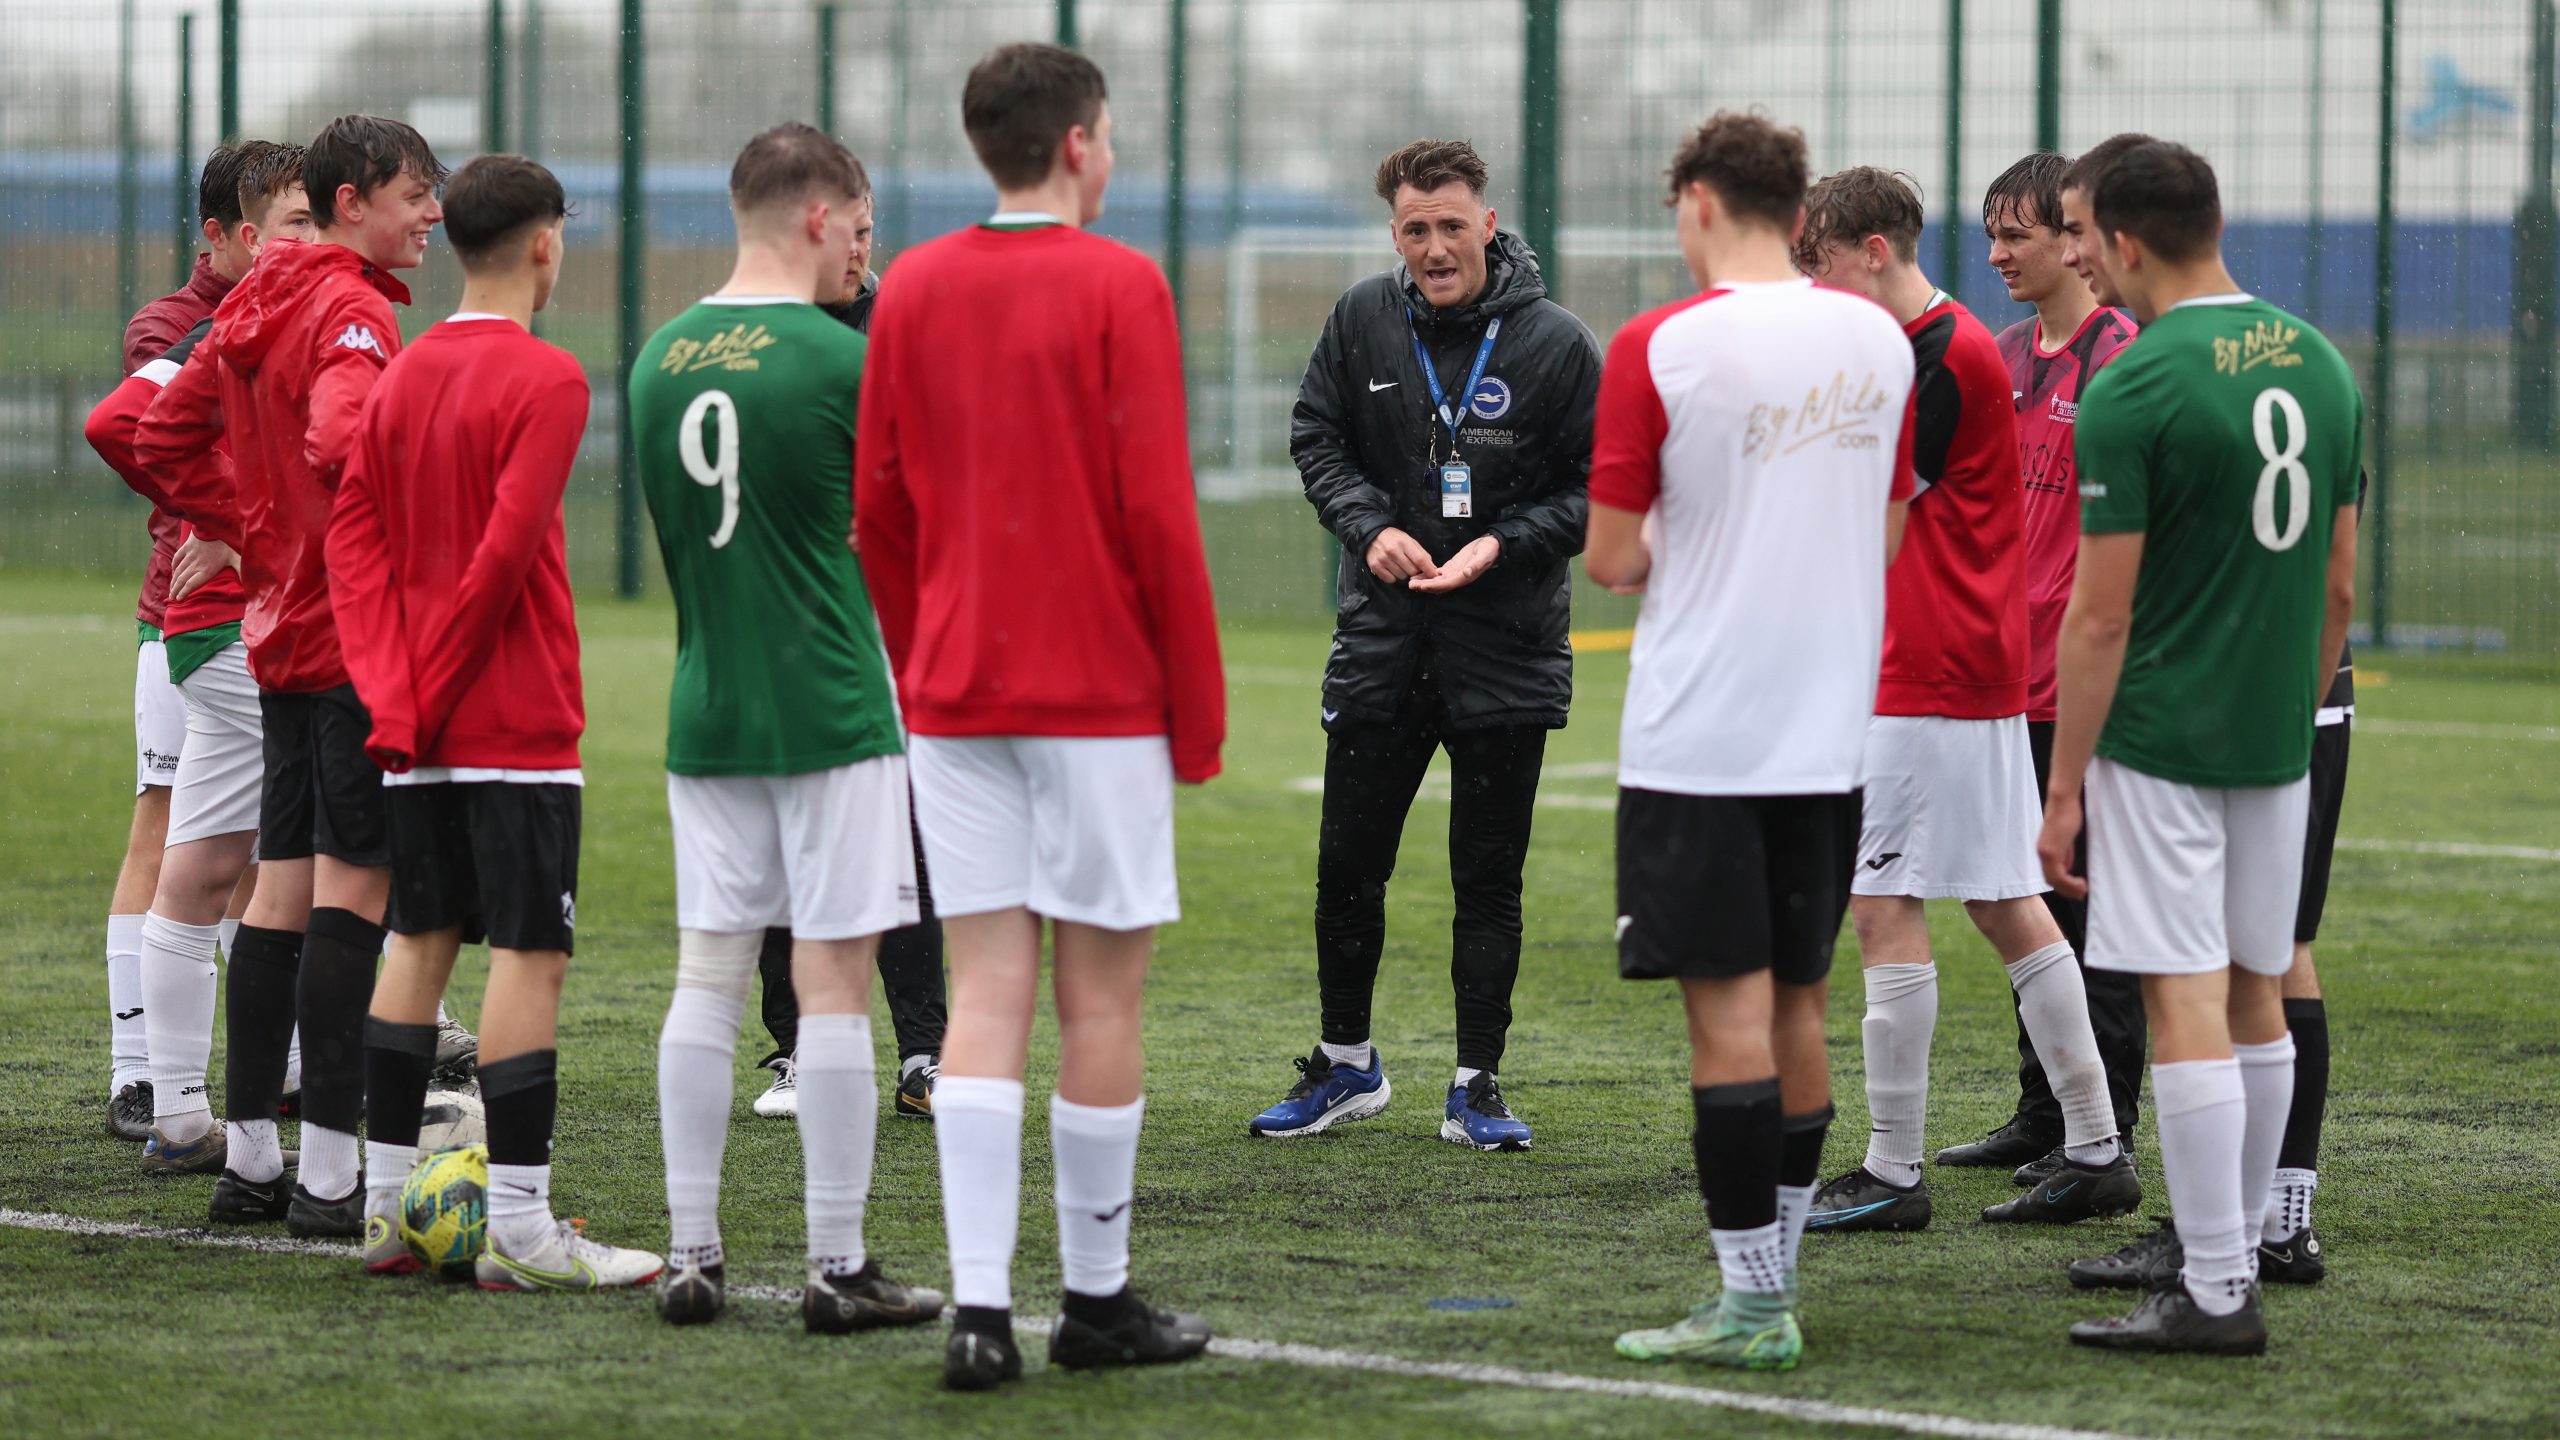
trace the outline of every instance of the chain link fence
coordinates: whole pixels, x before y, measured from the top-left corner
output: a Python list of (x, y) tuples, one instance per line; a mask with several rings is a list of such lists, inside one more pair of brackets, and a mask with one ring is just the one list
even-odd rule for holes
[[(1182, 304), (1204, 525), (1230, 614), (1312, 619), (1328, 612), (1330, 551), (1288, 467), (1287, 414), (1309, 347), (1342, 287), (1394, 261), (1369, 176), (1383, 153), (1421, 134), (1470, 137), (1493, 166), (1495, 208), (1542, 246), (1553, 290), (1600, 334), (1687, 288), (1662, 205), (1661, 171), (1681, 130), (1717, 107), (1758, 107), (1805, 130), (1819, 169), (1871, 162), (1908, 171), (1928, 195), (1932, 275), (1996, 327), (2021, 316), (1986, 266), (1979, 193), (1993, 174), (2039, 144), (2070, 151), (2134, 128), (2191, 143), (2217, 163), (2235, 275), (2325, 329), (2361, 368), (2376, 412), (2377, 486), (2367, 528), (2366, 620), (2390, 643), (2560, 657), (2560, 474), (2553, 462), (2552, 5), (2545, 0), (2157, 0), (2141, 7), (2062, 6), (2058, 0), (1497, 0), (1456, 9), (1397, 0), (757, 0), (393, 0), (359, 7), (309, 0), (47, 4), (0, 2), (0, 568), (139, 573), (143, 509), (81, 444), (81, 417), (113, 383), (123, 318), (177, 281), (192, 254), (193, 167), (219, 134), (304, 139), (332, 115), (362, 109), (409, 119), (453, 162), (490, 147), (528, 152), (559, 171), (576, 205), (569, 274), (542, 330), (588, 364), (598, 401), (570, 502), (572, 570), (583, 586), (648, 585), (649, 546), (619, 488), (616, 369), (625, 326), (646, 331), (722, 280), (729, 262), (725, 168), (745, 136), (786, 117), (827, 124), (865, 158), (878, 188), (881, 257), (979, 217), (990, 198), (958, 125), (957, 94), (969, 64), (1006, 40), (1070, 38), (1110, 74), (1120, 164), (1102, 230), (1167, 260)], [(414, 280), (411, 333), (451, 309), (460, 277), (440, 248)], [(639, 173), (641, 250), (623, 267), (621, 174)], [(626, 154), (625, 59), (638, 62), (638, 146)], [(1622, 623), (1627, 606), (1586, 592), (1583, 624)]]

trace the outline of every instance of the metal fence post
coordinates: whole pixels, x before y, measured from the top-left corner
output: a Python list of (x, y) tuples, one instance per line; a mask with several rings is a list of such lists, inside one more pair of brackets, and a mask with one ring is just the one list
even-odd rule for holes
[(2035, 144), (2039, 150), (2060, 151), (2060, 104), (2062, 29), (2062, 0), (2037, 0), (2036, 45)]
[(504, 0), (489, 0), (485, 41), (486, 49), (483, 130), (483, 153), (501, 153), (507, 151), (507, 78)]
[(2323, 207), (2325, 112), (2325, 0), (2312, 0), (2309, 88), (2310, 98), (2306, 176), (2308, 199), (2307, 211), (2305, 316), (2317, 327), (2323, 322), (2325, 229)]
[(889, 254), (894, 255), (905, 248), (911, 236), (915, 161), (908, 145), (910, 74), (913, 59), (909, 0), (892, 0), (890, 27), (890, 101), (888, 150), (896, 165), (897, 201), (881, 227)]
[(1538, 257), (1549, 298), (1560, 298), (1561, 255), (1559, 246), (1560, 56), (1560, 0), (1525, 0), (1522, 123), (1521, 234)]
[(523, 152), (529, 157), (537, 157), (541, 146), (542, 24), (540, 0), (524, 0), (519, 49), (521, 53), (519, 127)]
[(836, 70), (839, 6), (831, 2), (816, 6), (817, 69), (816, 82), (816, 121), (818, 129), (832, 136), (836, 134), (837, 120)]
[(1962, 193), (1962, 126), (1964, 79), (1963, 52), (1964, 0), (1947, 0), (1945, 90), (1943, 115), (1945, 184), (1939, 240), (1938, 283), (1953, 295), (1961, 265), (1959, 223), (1959, 197)]
[(178, 57), (173, 170), (173, 289), (185, 286), (192, 274), (196, 235), (194, 207), (196, 189), (192, 164), (193, 140), (193, 14), (181, 14), (178, 25)]
[(641, 590), (641, 499), (636, 468), (636, 431), (629, 403), (629, 383), (642, 342), (645, 259), (644, 28), (642, 0), (621, 0), (618, 56), (621, 130), (618, 195), (618, 404), (622, 422), (618, 431), (617, 594), (635, 598)]
[(2371, 397), (2372, 439), (2367, 467), (2371, 478), (2368, 506), (2373, 555), (2370, 615), (2375, 645), (2389, 645), (2392, 469), (2391, 451), (2394, 379), (2395, 192), (2397, 19), (2397, 0), (2380, 0), (2380, 112), (2378, 118), (2376, 252), (2374, 279), (2374, 353)]
[(118, 14), (117, 50), (118, 58), (115, 122), (118, 153), (116, 187), (117, 230), (116, 245), (116, 278), (120, 315), (131, 316), (139, 305), (138, 244), (138, 142), (134, 94), (135, 0), (122, 0)]
[(1178, 327), (1185, 313), (1187, 254), (1187, 197), (1188, 45), (1186, 0), (1169, 0), (1169, 25), (1166, 210), (1164, 260)]
[(2553, 187), (2555, 78), (2555, 32), (2560, 30), (2553, 0), (2534, 0), (2527, 185), (2516, 219), (2514, 247), (2513, 373), (2515, 438), (2519, 444), (2545, 450), (2553, 446), (2555, 427), (2554, 369), (2560, 350), (2555, 348), (2555, 312), (2560, 310), (2554, 287), (2560, 280), (2560, 207), (2556, 207)]
[(217, 0), (217, 143), (230, 143), (241, 137), (239, 72), (240, 26), (239, 0)]
[(1073, 50), (1079, 44), (1076, 0), (1056, 0), (1055, 11), (1055, 45)]

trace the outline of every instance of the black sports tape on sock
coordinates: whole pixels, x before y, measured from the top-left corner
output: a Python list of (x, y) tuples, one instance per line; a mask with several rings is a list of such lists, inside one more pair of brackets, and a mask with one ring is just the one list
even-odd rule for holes
[(305, 1122), (350, 1134), (357, 1131), (365, 1106), (364, 1028), (375, 979), (384, 928), (342, 908), (330, 907), (312, 911), (298, 982), (298, 1013), (304, 1057), (303, 1112)]
[(366, 1133), (374, 1140), (393, 1145), (417, 1145), (420, 1135), (424, 1102), (429, 1085), (436, 1040), (436, 1027), (432, 1024), (390, 1022), (369, 1015), (364, 1023), (365, 1047), (364, 1057)]
[(556, 1126), (557, 1096), (557, 1051), (548, 1049), (520, 1054), (479, 1066), (481, 1091), (487, 1114), (490, 1161), (495, 1164), (533, 1166), (548, 1165)]
[(282, 1094), (297, 1009), (297, 990), (303, 938), (300, 933), (243, 924), (228, 951), (226, 1002), (225, 1117), (232, 1122), (274, 1121)]
[(1782, 1144), (1779, 1083), (1774, 1075), (1764, 1080), (1693, 1087), (1693, 1150), (1701, 1191), (1714, 1229), (1751, 1230), (1775, 1223)]
[(2279, 1168), (2316, 1170), (2329, 1083), (2330, 1043), (2324, 1000), (2296, 998), (2283, 1001), (2284, 1014), (2296, 1048), (2294, 1089), (2278, 1160)]
[(1782, 1142), (1778, 1184), (1790, 1187), (1810, 1186), (1818, 1182), (1822, 1154), (1828, 1131), (1835, 1117), (1834, 1107), (1827, 1106), (1818, 1111), (1783, 1118), (1781, 1124)]

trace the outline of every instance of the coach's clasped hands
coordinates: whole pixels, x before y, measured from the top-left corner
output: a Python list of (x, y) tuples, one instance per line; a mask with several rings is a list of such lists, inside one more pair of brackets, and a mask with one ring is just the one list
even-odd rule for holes
[(1466, 545), (1444, 565), (1434, 564), (1428, 551), (1408, 533), (1394, 526), (1382, 531), (1369, 547), (1365, 561), (1372, 574), (1389, 584), (1401, 583), (1418, 592), (1442, 593), (1462, 588), (1480, 578), (1500, 557), (1500, 539), (1484, 535)]

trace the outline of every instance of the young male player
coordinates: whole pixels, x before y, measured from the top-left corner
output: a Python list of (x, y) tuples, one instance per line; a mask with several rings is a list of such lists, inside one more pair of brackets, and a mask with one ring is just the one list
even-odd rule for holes
[(1924, 901), (1955, 897), (1998, 954), (2065, 1109), (2065, 1165), (2036, 1191), (1983, 1212), (1985, 1220), (2060, 1223), (2127, 1212), (2140, 1204), (2140, 1183), (2120, 1143), (2074, 954), (2044, 904), (2033, 851), (2036, 812), (2026, 727), (2028, 656), (2021, 534), (2024, 502), (2009, 381), (1994, 339), (1965, 308), (1935, 287), (1915, 263), (1923, 209), (1904, 177), (1869, 166), (1827, 177), (1810, 191), (1798, 262), (1815, 281), (1877, 301), (1904, 327), (1916, 356), (1914, 466), (1920, 490), (1911, 504), (1908, 552), (1891, 574), (1877, 712), (1869, 728), (1868, 779), (1851, 913), (1860, 938), (1867, 1002), (1863, 1030), (1871, 1130), (1865, 1159), (1814, 1196), (1808, 1228), (1832, 1231), (1921, 1229), (1930, 1219), (1930, 1196), (1921, 1174), (1929, 1054), (1939, 1003)]
[[(166, 849), (143, 928), (141, 978), (151, 1045), (155, 1118), (143, 1168), (155, 1174), (221, 1173), (210, 1210), (218, 1224), (281, 1219), (288, 1202), (280, 1175), (255, 1183), (226, 1171), (227, 1140), (211, 1116), (207, 1081), (216, 986), (215, 955), (238, 925), (224, 916), (252, 891), (262, 769), (262, 725), (240, 633), (245, 600), (230, 547), (194, 535), (182, 520), (163, 624), (167, 671), (186, 703), (187, 735), (172, 786)], [(237, 235), (253, 259), (268, 236), (309, 239), (313, 226), (300, 181), (301, 147), (249, 140), (236, 149)], [(133, 458), (134, 435), (154, 396), (174, 377), (212, 325), (210, 315), (93, 409), (86, 429), (91, 446), (139, 492), (157, 503), (163, 489)], [(288, 1054), (285, 1089), (291, 1095), (299, 1057)]]
[[(2060, 710), (2039, 855), (2057, 889), (2090, 895), (2091, 965), (2140, 974), (2154, 1040), (2152, 1075), (2162, 1156), (2185, 1251), (2179, 1276), (2122, 1318), (2074, 1324), (2073, 1342), (2109, 1348), (2255, 1355), (2267, 1344), (2254, 1262), (2293, 1089), (2294, 1048), (2280, 1002), (2300, 888), (2315, 708), (2340, 659), (2353, 600), (2355, 479), (2361, 451), (2361, 397), (2336, 349), (2301, 321), (2239, 290), (2222, 263), (2218, 187), (2207, 162), (2183, 146), (2155, 142), (2134, 147), (2096, 176), (2085, 254), (2144, 327), (2138, 340), (2092, 384), (2078, 422), (2083, 542), (2060, 648)], [(2089, 879), (2068, 874), (2082, 824), (2085, 780)]]
[(1679, 244), (1702, 293), (1636, 317), (1611, 342), (1599, 395), (1586, 565), (1595, 582), (1643, 597), (1622, 724), (1617, 841), (1620, 975), (1679, 981), (1690, 1033), (1694, 1155), (1723, 1282), (1722, 1294), (1668, 1327), (1620, 1335), (1621, 1355), (1757, 1369), (1792, 1369), (1801, 1353), (1793, 1263), (1832, 1111), (1822, 1027), (1826, 977), (1856, 858), (1862, 765), (1885, 614), (1886, 578), (1911, 494), (1913, 350), (1885, 311), (1799, 278), (1789, 260), (1807, 189), (1804, 138), (1761, 117), (1719, 113), (1688, 138), (1671, 165)]
[[(136, 786), (133, 819), (110, 905), (106, 931), (111, 1070), (106, 1125), (111, 1136), (148, 1142), (157, 1098), (148, 1053), (148, 1013), (141, 976), (143, 931), (166, 841), (173, 784), (188, 725), (184, 701), (170, 677), (164, 646), (166, 600), (182, 527), (180, 518), (156, 504), (147, 523), (153, 545), (136, 609), (138, 639), (134, 683)], [(123, 336), (123, 372), (134, 378), (210, 314), (249, 266), (237, 193), (243, 146), (224, 145), (211, 152), (199, 174), (199, 227), (208, 249), (197, 255), (188, 282), (176, 292), (146, 304), (131, 318)]]
[(865, 343), (813, 303), (838, 299), (857, 205), (871, 188), (856, 158), (824, 133), (795, 122), (757, 135), (734, 162), (729, 188), (739, 239), (738, 263), (722, 288), (660, 329), (637, 359), (629, 389), (641, 476), (679, 616), (667, 754), (681, 936), (676, 988), (659, 1041), (659, 1089), (673, 1246), (656, 1298), (661, 1316), (676, 1325), (712, 1321), (724, 1304), (725, 1267), (716, 1211), (738, 1029), (766, 929), (786, 925), (794, 936), (793, 987), (799, 1000), (797, 1119), (804, 1149), (809, 1256), (801, 1316), (812, 1333), (923, 1323), (941, 1314), (942, 1295), (889, 1281), (864, 1246), (863, 1219), (873, 1162), (878, 1096), (868, 1004), (877, 937), (916, 918), (907, 777), (895, 698), (851, 536), (854, 438)]
[[(2099, 304), (2086, 283), (2066, 264), (2059, 191), (2071, 160), (2043, 150), (2021, 158), (1991, 184), (1983, 201), (1983, 227), (1991, 243), (1989, 258), (2012, 298), (2036, 309), (1996, 337), (2015, 401), (2019, 461), (2024, 484), (2023, 544), (2030, 660), (2027, 729), (2039, 795), (2049, 775), (2054, 710), (2054, 653), (2078, 544), (2078, 497), (2072, 447), (2074, 417), (2088, 381), (2134, 336), (2130, 316)], [(2138, 1111), (2145, 1038), (2138, 984), (2129, 976), (2086, 968), (2085, 907), (2050, 892), (2043, 900), (2080, 962), (2084, 992), (2120, 1137), (2130, 1137)], [(1937, 1164), (1956, 1166), (2034, 1167), (2038, 1179), (2062, 1160), (2063, 1115), (2026, 1029), (2021, 1008), (2018, 1034), (2020, 1095), (2013, 1116), (1983, 1139), (1938, 1151)]]
[(950, 952), (954, 1000), (934, 1106), (957, 1315), (946, 1353), (946, 1385), (981, 1390), (1020, 1375), (1009, 1287), (1018, 1225), (1024, 1060), (1036, 1002), (1044, 920), (1053, 930), (1060, 1061), (1050, 1114), (1065, 1300), (1048, 1348), (1052, 1365), (1080, 1368), (1181, 1360), (1206, 1347), (1206, 1321), (1149, 1307), (1128, 1285), (1128, 1239), (1142, 1096), (1141, 998), (1155, 926), (1177, 919), (1173, 784), (1213, 776), (1224, 734), (1222, 666), (1188, 460), (1179, 341), (1166, 280), (1150, 260), (1082, 229), (1100, 215), (1113, 160), (1104, 75), (1086, 58), (1056, 47), (1021, 43), (990, 52), (967, 77), (963, 124), (999, 195), (991, 220), (909, 250), (881, 294), (861, 407), (858, 535), (912, 737), (915, 797)]
[(347, 670), (372, 724), (364, 749), (384, 769), (392, 865), (388, 949), (365, 1026), (367, 1152), (362, 1266), (371, 1274), (406, 1274), (420, 1268), (398, 1231), (399, 1194), (417, 1158), (420, 1117), (435, 1053), (435, 1010), (463, 942), (491, 944), (479, 1080), (488, 1122), (487, 1244), (474, 1269), (483, 1290), (590, 1289), (646, 1283), (662, 1268), (658, 1255), (600, 1244), (551, 1214), (548, 1185), (557, 1100), (556, 1013), (574, 939), (582, 780), (577, 746), (585, 720), (560, 503), (589, 413), (586, 376), (575, 358), (529, 334), (559, 277), (567, 205), (559, 183), (545, 168), (516, 156), (482, 155), (455, 174), (444, 198), (446, 232), (465, 273), (459, 311), (403, 351), (375, 385), (339, 486), (325, 546)]
[[(389, 853), (380, 770), (362, 749), (370, 723), (348, 679), (334, 624), (323, 547), (331, 500), (354, 441), (360, 408), (401, 340), (393, 307), (409, 294), (389, 272), (418, 265), (440, 213), (435, 191), (446, 173), (415, 129), (377, 116), (349, 115), (331, 121), (304, 151), (303, 178), (319, 233), (316, 242), (268, 241), (256, 270), (230, 295), (198, 352), (152, 403), (137, 438), (137, 458), (170, 488), (172, 505), (205, 534), (238, 550), (248, 602), (243, 634), (260, 692), (265, 757), (261, 812), (262, 880), (232, 958), (226, 1118), (270, 1123), (233, 1136), (253, 1146), (233, 1167), (261, 1182), (277, 1173), (271, 1123), (297, 1018), (304, 1045), (302, 1158), (286, 1224), (297, 1236), (361, 1236), (363, 1203), (356, 1129), (363, 1107), (362, 1028), (381, 945)], [(228, 437), (227, 466), (211, 450), (216, 437)]]

